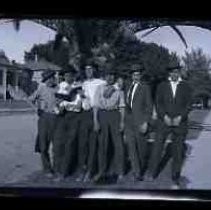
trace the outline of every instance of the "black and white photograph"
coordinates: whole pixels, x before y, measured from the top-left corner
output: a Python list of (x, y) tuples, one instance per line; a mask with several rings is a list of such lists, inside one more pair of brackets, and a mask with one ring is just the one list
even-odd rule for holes
[(69, 189), (138, 190), (211, 190), (211, 136), (211, 21), (175, 20), (130, 19), (76, 18), (47, 18), (15, 19), (4, 18), (0, 19), (0, 187), (60, 188)]

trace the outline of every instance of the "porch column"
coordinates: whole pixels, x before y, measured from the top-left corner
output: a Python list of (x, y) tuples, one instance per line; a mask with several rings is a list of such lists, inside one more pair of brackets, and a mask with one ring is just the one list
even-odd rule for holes
[(19, 73), (17, 70), (14, 74), (14, 82), (15, 90), (18, 91), (18, 87), (19, 77)]
[(3, 81), (2, 85), (3, 87), (3, 98), (6, 102), (6, 96), (7, 82), (7, 70), (5, 67), (2, 72), (3, 72)]

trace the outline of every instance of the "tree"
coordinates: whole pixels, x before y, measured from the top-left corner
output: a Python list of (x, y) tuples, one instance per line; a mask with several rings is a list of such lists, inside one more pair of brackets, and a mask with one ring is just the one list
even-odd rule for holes
[(182, 58), (185, 65), (185, 68), (188, 70), (205, 70), (205, 71), (209, 70), (211, 62), (211, 61), (210, 57), (203, 53), (203, 50), (201, 48), (197, 48), (196, 50), (192, 49), (190, 53), (186, 51), (185, 54), (186, 55)]
[[(118, 19), (114, 20), (96, 19), (85, 19), (79, 18), (81, 19), (33, 19), (34, 22), (41, 24), (57, 32), (56, 39), (56, 45), (58, 46), (64, 36), (68, 41), (69, 45), (74, 50), (69, 50), (69, 62), (78, 63), (81, 67), (88, 57), (92, 56), (92, 48), (102, 49), (104, 47), (100, 47), (106, 43), (112, 48), (116, 40), (121, 36), (128, 37), (135, 39), (135, 33), (147, 29), (153, 29), (146, 34), (151, 33), (161, 27), (166, 26), (170, 26), (178, 35), (187, 48), (187, 44), (183, 35), (177, 27), (177, 21), (161, 20), (149, 20), (151, 21), (133, 19), (135, 20), (126, 20)], [(11, 19), (14, 23), (15, 29), (19, 31), (21, 19)], [(184, 21), (182, 22), (186, 25), (195, 24), (202, 27), (208, 27), (208, 25), (205, 26), (199, 23)], [(105, 56), (102, 57), (101, 55), (101, 60), (107, 60)], [(79, 62), (74, 61), (74, 56), (76, 59), (80, 58)]]
[(59, 48), (56, 50), (52, 49), (54, 48), (55, 41), (49, 41), (48, 43), (44, 44), (35, 44), (31, 49), (29, 52), (25, 52), (25, 60), (35, 60), (35, 56), (38, 59), (44, 58), (44, 59), (57, 65), (63, 68), (66, 68), (68, 64), (69, 60), (69, 50), (67, 44), (63, 41)]
[(211, 62), (211, 58), (205, 54), (204, 54), (203, 50), (199, 48), (197, 49), (192, 49), (191, 52), (186, 52), (184, 57), (183, 55), (182, 59), (188, 76), (188, 81), (193, 89), (194, 99), (197, 100), (202, 100), (203, 102), (203, 106), (204, 108), (208, 108), (208, 103), (209, 99), (211, 96), (211, 78), (209, 72)]

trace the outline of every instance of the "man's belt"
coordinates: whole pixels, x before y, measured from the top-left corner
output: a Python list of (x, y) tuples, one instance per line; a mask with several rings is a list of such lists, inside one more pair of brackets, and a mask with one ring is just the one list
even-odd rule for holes
[(114, 109), (100, 109), (100, 111), (108, 112), (113, 111), (118, 111), (118, 108)]

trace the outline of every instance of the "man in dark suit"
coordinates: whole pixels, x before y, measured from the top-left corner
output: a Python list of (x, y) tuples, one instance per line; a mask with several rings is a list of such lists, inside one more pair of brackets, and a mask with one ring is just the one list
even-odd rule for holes
[(126, 107), (126, 122), (125, 129), (126, 141), (128, 148), (129, 157), (131, 165), (132, 171), (132, 176), (134, 181), (142, 179), (143, 175), (143, 168), (145, 164), (145, 159), (147, 143), (146, 138), (147, 137), (148, 125), (152, 115), (152, 103), (150, 87), (145, 82), (141, 81), (141, 70), (144, 70), (138, 65), (132, 65), (132, 82), (127, 92), (126, 101), (127, 106)]
[(156, 108), (158, 116), (158, 126), (156, 138), (150, 161), (150, 179), (156, 178), (155, 177), (161, 160), (163, 149), (164, 144), (167, 137), (171, 132), (172, 136), (172, 157), (173, 161), (172, 164), (172, 173), (173, 187), (177, 189), (179, 185), (181, 168), (183, 160), (183, 148), (184, 140), (186, 137), (188, 129), (187, 128), (188, 116), (191, 100), (192, 92), (190, 87), (187, 82), (181, 79), (181, 67), (177, 66), (169, 69), (170, 73), (168, 80), (160, 83), (157, 89), (156, 98)]

